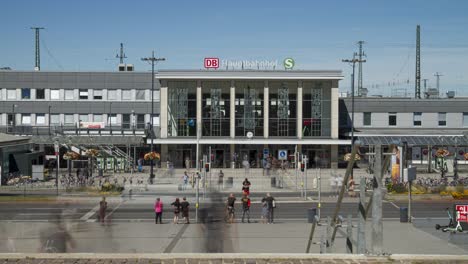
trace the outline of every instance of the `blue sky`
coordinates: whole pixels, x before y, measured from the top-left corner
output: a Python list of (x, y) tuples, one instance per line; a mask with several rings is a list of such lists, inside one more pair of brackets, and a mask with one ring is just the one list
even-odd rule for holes
[(30, 1), (17, 0), (0, 2), (0, 16), (3, 22), (0, 28), (0, 67), (8, 66), (20, 70), (29, 70), (34, 68), (34, 35), (31, 26), (42, 26), (47, 28), (41, 33), (41, 70), (92, 71), (114, 71), (118, 62), (115, 58), (121, 41), (125, 44), (126, 62), (135, 64), (136, 70), (144, 71), (150, 68), (139, 59), (150, 55), (153, 49), (158, 56), (166, 57), (166, 61), (157, 65), (161, 69), (203, 69), (203, 57), (237, 60), (253, 60), (258, 59), (281, 60), (286, 57), (294, 57), (297, 69), (340, 69), (346, 77), (340, 84), (343, 91), (349, 89), (351, 67), (340, 61), (345, 58), (350, 58), (357, 49), (356, 41), (365, 40), (364, 50), (367, 54), (367, 61), (364, 65), (364, 86), (369, 88), (371, 94), (412, 94), (414, 90), (415, 54), (415, 33), (417, 24), (421, 25), (422, 78), (427, 78), (429, 86), (435, 86), (434, 72), (441, 72), (441, 90), (455, 90), (460, 95), (468, 96), (468, 1), (397, 0), (387, 1), (368, 0), (364, 1), (245, 1), (241, 0), (231, 1), (68, 1), (52, 0)]

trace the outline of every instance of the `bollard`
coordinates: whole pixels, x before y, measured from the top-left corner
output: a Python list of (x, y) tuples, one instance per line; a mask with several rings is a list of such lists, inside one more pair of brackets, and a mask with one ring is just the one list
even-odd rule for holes
[(400, 222), (403, 223), (407, 223), (408, 221), (408, 208), (406, 207), (400, 207)]

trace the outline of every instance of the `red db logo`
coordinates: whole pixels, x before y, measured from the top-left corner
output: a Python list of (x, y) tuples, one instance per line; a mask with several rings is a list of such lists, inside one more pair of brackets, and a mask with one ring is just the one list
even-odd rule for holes
[(219, 58), (205, 58), (204, 61), (204, 67), (207, 68), (219, 68)]

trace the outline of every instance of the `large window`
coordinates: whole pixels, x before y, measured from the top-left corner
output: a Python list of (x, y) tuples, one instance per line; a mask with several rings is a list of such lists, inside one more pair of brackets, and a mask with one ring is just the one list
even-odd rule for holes
[(88, 98), (88, 89), (79, 89), (79, 99), (82, 100), (87, 100)]
[(103, 115), (101, 114), (93, 114), (93, 122), (103, 122)]
[(388, 125), (391, 126), (397, 126), (397, 113), (395, 112), (391, 112), (389, 113), (388, 114)]
[(65, 126), (66, 125), (71, 126), (69, 125), (74, 125), (74, 115), (72, 114), (65, 114), (64, 119)]
[(207, 81), (202, 83), (202, 118), (203, 136), (230, 136), (230, 81)]
[(264, 85), (264, 81), (239, 81), (235, 83), (236, 88), (235, 103), (235, 135), (241, 137), (246, 137), (248, 132), (252, 132), (254, 136), (261, 137), (263, 134), (264, 100), (263, 102)]
[(52, 114), (50, 117), (50, 121), (51, 125), (59, 125), (60, 123), (60, 115), (58, 114)]
[(272, 81), (268, 83), (269, 89), (269, 130), (270, 136), (285, 137), (297, 137), (297, 107), (296, 103), (297, 97), (297, 82), (286, 82)]
[(24, 99), (31, 99), (31, 89), (29, 88), (22, 88), (21, 91), (21, 98)]
[(304, 137), (327, 137), (331, 136), (331, 81), (307, 81), (303, 83), (303, 129), (302, 133)]
[(7, 99), (10, 100), (15, 100), (16, 98), (16, 89), (8, 89), (7, 92)]
[(446, 113), (444, 112), (439, 112), (438, 115), (438, 126), (446, 126)]
[(45, 115), (46, 114), (36, 114), (36, 125), (41, 126), (39, 125), (44, 125), (46, 124)]
[(50, 90), (50, 99), (53, 100), (59, 100), (60, 98), (60, 90), (58, 89), (54, 89)]
[(80, 114), (79, 117), (79, 121), (82, 122), (89, 122), (89, 118), (88, 114)]
[(168, 136), (173, 137), (177, 137), (196, 136), (196, 123), (196, 82), (192, 81), (169, 81), (168, 84)]
[(117, 114), (109, 114), (108, 117), (108, 124), (111, 125), (117, 125), (118, 121), (117, 123)]
[(373, 113), (369, 112), (364, 112), (363, 115), (363, 126), (371, 126), (371, 119), (372, 115), (371, 114)]
[(137, 129), (144, 129), (145, 127), (145, 115), (143, 114), (138, 114), (137, 116), (136, 125)]
[(136, 100), (145, 100), (145, 90), (136, 90)]
[(130, 101), (132, 98), (132, 91), (130, 90), (122, 90), (122, 100), (126, 100)]
[(22, 114), (21, 117), (21, 124), (24, 125), (31, 125), (31, 115), (29, 114)]
[(41, 88), (43, 89), (36, 89), (36, 99), (45, 99), (45, 89)]
[(103, 90), (94, 90), (93, 93), (93, 99), (96, 100), (102, 100), (103, 98)]
[(66, 90), (65, 91), (65, 100), (73, 100), (74, 98), (74, 90), (68, 89)]
[(130, 129), (131, 127), (131, 115), (129, 114), (122, 114), (122, 128), (126, 129)]
[(117, 90), (108, 90), (108, 95), (107, 100), (117, 100)]
[(463, 115), (463, 127), (468, 127), (468, 112), (464, 112)]
[(422, 124), (422, 112), (414, 112), (413, 115), (413, 125), (416, 126), (421, 126)]

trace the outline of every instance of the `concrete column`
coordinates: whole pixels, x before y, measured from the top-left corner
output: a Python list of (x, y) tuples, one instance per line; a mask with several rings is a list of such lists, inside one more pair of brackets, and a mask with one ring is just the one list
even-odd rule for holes
[[(231, 138), (235, 138), (235, 85), (234, 81), (231, 81), (230, 96), (230, 136)], [(233, 152), (232, 153), (233, 155)], [(232, 159), (232, 156), (231, 157)]]
[(301, 81), (298, 82), (297, 97), (297, 137), (298, 139), (302, 139), (302, 129), (303, 123), (302, 119), (303, 113), (303, 82)]
[(331, 145), (331, 169), (338, 169), (338, 145)]
[[(166, 144), (161, 144), (161, 162), (164, 163), (168, 161), (168, 145)], [(165, 164), (161, 164), (161, 167), (164, 168)]]
[(371, 253), (377, 255), (382, 254), (383, 250), (383, 234), (382, 211), (382, 156), (382, 145), (375, 145), (375, 156), (374, 175), (374, 179), (377, 183), (374, 187), (373, 191), (372, 212), (372, 249)]
[[(196, 96), (196, 110), (197, 128), (197, 135), (200, 139), (201, 138), (203, 133), (202, 130), (202, 92), (201, 81), (197, 81)], [(199, 132), (200, 134), (199, 136), (198, 134)]]
[(269, 136), (269, 92), (268, 81), (265, 81), (264, 84), (264, 99), (263, 97), (264, 103), (264, 138), (268, 138)]
[(160, 93), (160, 129), (161, 129), (160, 133), (160, 137), (163, 138), (167, 138), (168, 136), (168, 92), (167, 81), (162, 80), (164, 81), (161, 82)]
[(338, 82), (339, 81), (336, 80), (332, 81), (331, 96), (331, 138), (334, 139), (338, 139), (339, 135), (339, 95)]
[[(233, 158), (234, 156), (235, 150), (235, 146), (234, 144), (230, 144), (230, 157), (229, 159), (231, 163), (235, 160)], [(228, 164), (229, 168), (231, 168), (231, 164)]]

